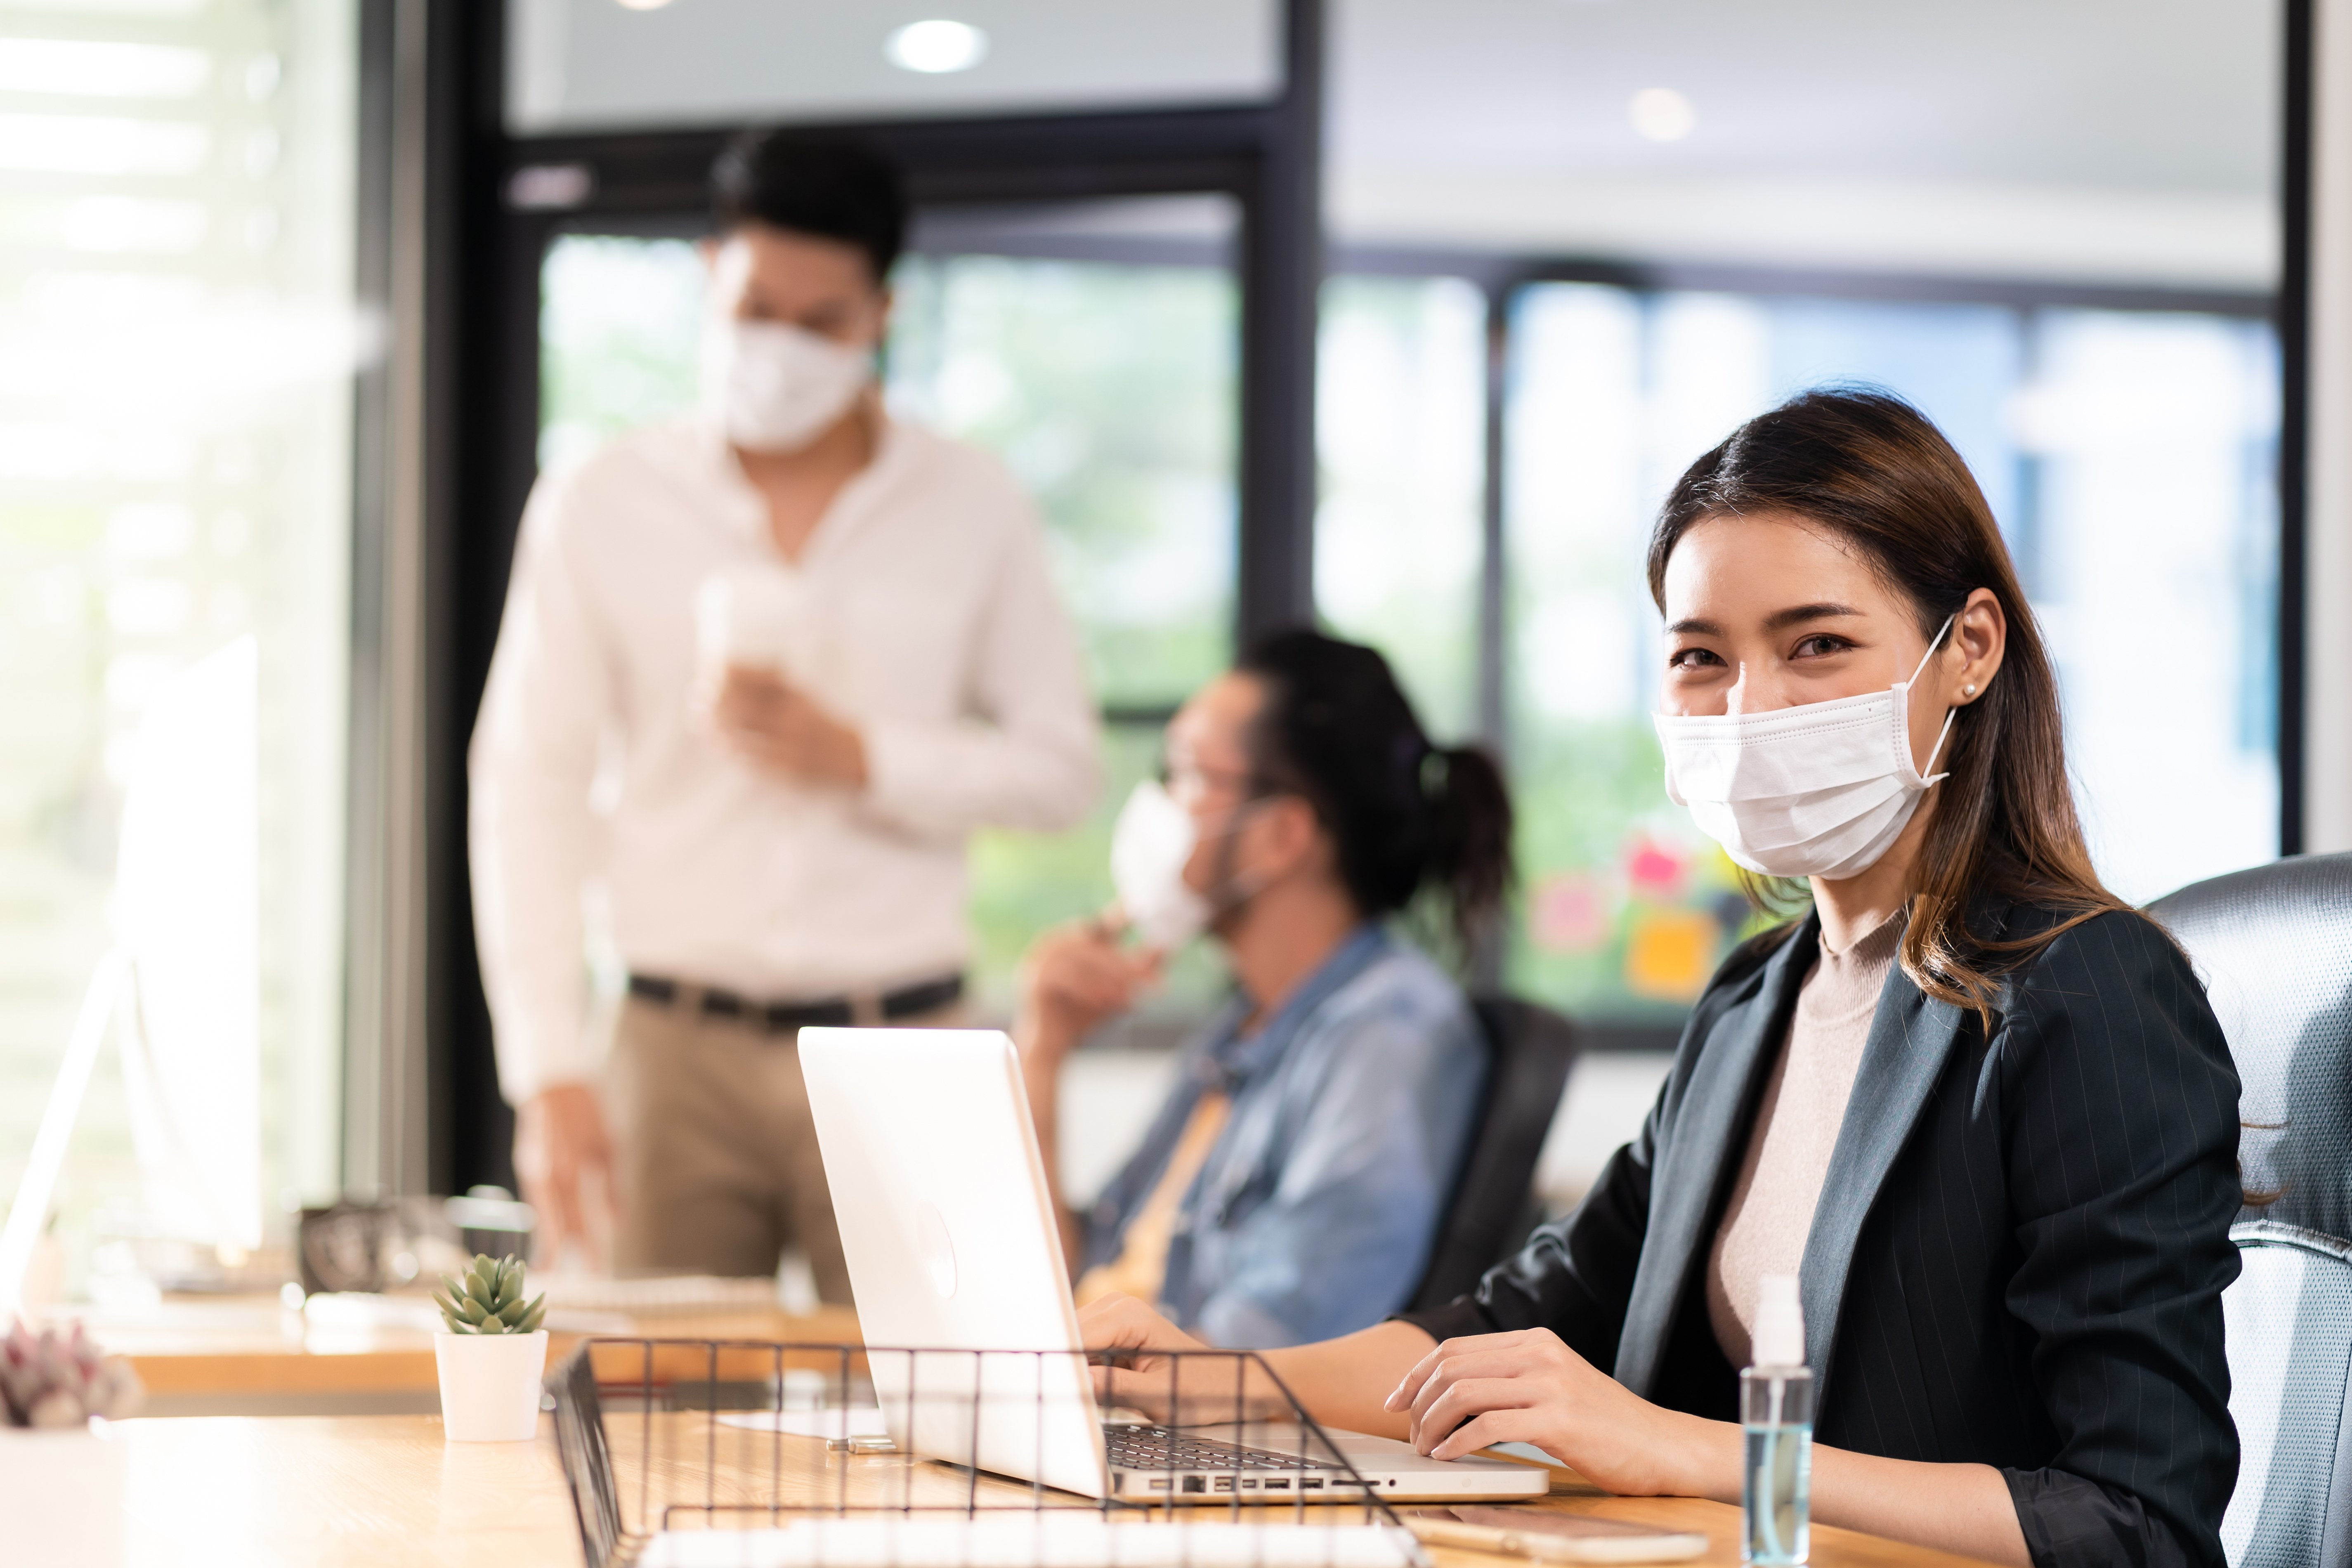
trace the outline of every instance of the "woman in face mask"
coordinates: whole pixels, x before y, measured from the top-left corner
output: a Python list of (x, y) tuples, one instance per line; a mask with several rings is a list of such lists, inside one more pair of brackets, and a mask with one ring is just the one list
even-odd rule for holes
[[(1764, 1276), (1799, 1277), (1805, 1357), (1816, 1381), (1812, 1510), (1821, 1521), (2010, 1563), (2216, 1564), (2236, 1464), (2220, 1294), (2235, 1276), (2237, 1084), (2222, 1036), (2183, 954), (2096, 880), (2072, 805), (2054, 672), (1988, 506), (1958, 455), (1924, 416), (1887, 395), (1818, 391), (1751, 421), (1691, 467), (1668, 498), (1649, 551), (1649, 583), (1665, 620), (1659, 720), (1668, 790), (1767, 891), (1811, 899), (1807, 912), (1735, 950), (1695, 1007), (1668, 1079), (1638, 1139), (1617, 1153), (1587, 1200), (1450, 1307), (1269, 1359), (1329, 1425), (1405, 1436), (1443, 1458), (1505, 1440), (1532, 1443), (1610, 1490), (1740, 1499), (1742, 1454), (1734, 1370), (1748, 1363)], [(1102, 1302), (1085, 1321), (1088, 1343), (1147, 1351), (1185, 1342), (1137, 1302)], [(1129, 1394), (1168, 1375), (1146, 1356)]]
[(1358, 1330), (1403, 1305), (1421, 1275), (1479, 1104), (1485, 1060), (1466, 1000), (1439, 966), (1381, 923), (1424, 895), (1451, 914), (1454, 940), (1465, 952), (1488, 928), (1508, 877), (1510, 813), (1500, 774), (1482, 752), (1433, 748), (1380, 654), (1302, 630), (1271, 637), (1187, 702), (1168, 729), (1166, 781), (1139, 786), (1118, 821), (1112, 855), (1119, 903), (1109, 917), (1048, 934), (1025, 961), (1018, 1036), (1042, 1147), (1056, 1148), (1059, 1068), (1095, 1026), (1133, 1005), (1176, 947), (1206, 931), (1231, 962), (1236, 995), (1183, 1058), (1176, 1086), (1137, 1152), (1087, 1213), (1065, 1212), (1065, 1240), (1082, 1301), (1118, 1292), (1161, 1303), (1184, 1327), (1220, 1345), (1265, 1348)]

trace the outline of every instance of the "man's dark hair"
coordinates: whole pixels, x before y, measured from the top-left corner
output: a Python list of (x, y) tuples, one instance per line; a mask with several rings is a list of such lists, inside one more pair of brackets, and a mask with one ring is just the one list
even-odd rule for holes
[(877, 283), (885, 280), (902, 247), (908, 212), (902, 179), (897, 166), (866, 145), (839, 138), (768, 130), (741, 132), (730, 142), (713, 165), (711, 184), (714, 223), (721, 236), (749, 222), (855, 245), (866, 253)]
[(1370, 920), (1405, 910), (1425, 891), (1449, 914), (1460, 956), (1467, 961), (1491, 932), (1513, 879), (1513, 815), (1507, 785), (1492, 756), (1479, 747), (1440, 748), (1432, 745), (1385, 658), (1374, 649), (1302, 628), (1267, 634), (1244, 653), (1234, 668), (1263, 681), (1266, 696), (1252, 737), (1257, 789), (1297, 794), (1312, 805), (1334, 842), (1339, 873), (1360, 912)]

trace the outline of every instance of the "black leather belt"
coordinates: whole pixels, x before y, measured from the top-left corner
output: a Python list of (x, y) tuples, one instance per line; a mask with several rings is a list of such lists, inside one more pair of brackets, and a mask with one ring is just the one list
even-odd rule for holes
[(887, 1021), (928, 1014), (953, 1005), (962, 998), (965, 982), (961, 974), (952, 974), (888, 992), (870, 999), (844, 997), (808, 1002), (762, 1004), (718, 988), (703, 987), (656, 976), (631, 974), (627, 986), (632, 994), (664, 1005), (688, 1004), (701, 1016), (739, 1020), (774, 1034), (806, 1027), (851, 1026), (861, 1022)]

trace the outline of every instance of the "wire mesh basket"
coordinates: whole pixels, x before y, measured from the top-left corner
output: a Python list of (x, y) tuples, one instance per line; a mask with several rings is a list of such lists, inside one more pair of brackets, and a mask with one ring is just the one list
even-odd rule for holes
[(1425, 1554), (1381, 1491), (1397, 1482), (1361, 1471), (1253, 1352), (1157, 1353), (1142, 1370), (1076, 1352), (909, 1349), (708, 1339), (596, 1339), (583, 1342), (549, 1377), (557, 1440), (590, 1568), (1429, 1568)]

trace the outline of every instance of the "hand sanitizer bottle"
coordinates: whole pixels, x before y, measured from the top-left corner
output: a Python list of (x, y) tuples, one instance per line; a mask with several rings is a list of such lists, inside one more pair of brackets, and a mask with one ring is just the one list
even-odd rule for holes
[(1741, 1403), (1745, 1456), (1743, 1478), (1743, 1563), (1762, 1565), (1803, 1565), (1809, 1559), (1809, 1500), (1813, 1376), (1804, 1363), (1804, 1335), (1797, 1278), (1790, 1275), (1764, 1275), (1752, 1342), (1755, 1363), (1741, 1373)]

